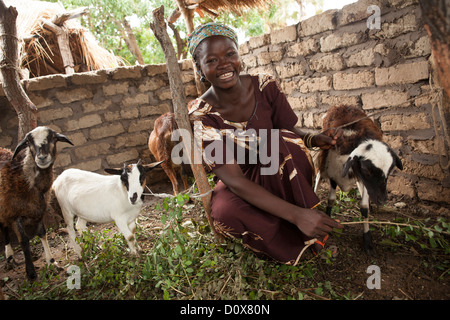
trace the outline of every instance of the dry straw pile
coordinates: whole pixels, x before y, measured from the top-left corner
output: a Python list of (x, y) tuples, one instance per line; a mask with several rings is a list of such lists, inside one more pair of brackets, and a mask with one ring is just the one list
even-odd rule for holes
[[(6, 0), (5, 4), (16, 8), (18, 12), (17, 23), (17, 35), (20, 41), (20, 67), (28, 73), (30, 78), (53, 74), (65, 73), (65, 68), (58, 44), (56, 35), (51, 31), (44, 27), (45, 21), (54, 21), (54, 18), (67, 12), (60, 3), (54, 3), (26, 0)], [(68, 31), (70, 49), (73, 59), (75, 72), (82, 72), (108, 68), (113, 68), (124, 64), (123, 60), (117, 57), (112, 53), (101, 47), (91, 33), (81, 25), (78, 19), (69, 19), (58, 26), (64, 28)]]

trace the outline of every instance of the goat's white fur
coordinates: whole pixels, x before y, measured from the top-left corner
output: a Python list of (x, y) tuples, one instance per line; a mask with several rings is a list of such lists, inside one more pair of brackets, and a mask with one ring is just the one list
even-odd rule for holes
[[(355, 185), (355, 178), (349, 178), (348, 175), (342, 178), (342, 171), (345, 163), (350, 155), (340, 155), (338, 150), (333, 148), (328, 151), (328, 155), (326, 159), (325, 168), (327, 169), (320, 173), (322, 177), (334, 180), (338, 184), (342, 191), (347, 192)], [(331, 196), (331, 190), (330, 193)]]
[[(70, 239), (76, 253), (81, 257), (81, 248), (75, 241), (75, 234), (73, 221), (75, 216), (79, 217), (76, 226), (80, 234), (86, 226), (86, 222), (101, 223), (115, 222), (120, 231), (124, 236), (132, 253), (137, 254), (136, 246), (139, 249), (134, 237), (135, 227), (135, 221), (140, 211), (142, 204), (141, 196), (144, 190), (145, 186), (140, 184), (139, 179), (140, 174), (136, 164), (132, 164), (132, 171), (128, 174), (129, 180), (129, 189), (128, 193), (119, 175), (102, 175), (95, 173), (77, 169), (69, 169), (64, 171), (53, 183), (53, 187), (66, 223)], [(134, 193), (137, 193), (137, 199), (134, 204), (130, 203)]]
[[(391, 154), (387, 145), (378, 140), (367, 140), (362, 143), (356, 148), (352, 152), (349, 157), (350, 158), (357, 156), (370, 160), (373, 164), (373, 165), (382, 170), (386, 177), (388, 176), (389, 170), (394, 162), (394, 159)], [(373, 146), (368, 150), (366, 150), (368, 144)]]

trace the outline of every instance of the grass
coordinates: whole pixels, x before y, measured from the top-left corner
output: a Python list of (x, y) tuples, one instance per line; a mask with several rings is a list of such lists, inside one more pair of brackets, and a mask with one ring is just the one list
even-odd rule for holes
[[(62, 271), (53, 267), (41, 269), (39, 281), (32, 283), (25, 280), (20, 286), (14, 298), (27, 299), (130, 299), (173, 300), (191, 299), (300, 300), (306, 299), (329, 300), (344, 300), (361, 298), (361, 290), (350, 290), (325, 274), (335, 267), (336, 261), (328, 250), (321, 256), (305, 255), (297, 266), (288, 266), (259, 258), (237, 241), (220, 244), (214, 239), (206, 219), (200, 218), (202, 214), (198, 212), (197, 218), (185, 218), (184, 212), (189, 200), (189, 195), (180, 195), (174, 198), (167, 198), (154, 208), (160, 218), (160, 227), (150, 234), (138, 223), (137, 240), (144, 249), (139, 256), (129, 255), (124, 237), (108, 229), (84, 232), (79, 242), (82, 247), (82, 258), (74, 263), (79, 269), (79, 289), (69, 289), (68, 283), (75, 279), (65, 272), (69, 265)], [(425, 254), (439, 257), (431, 267), (439, 270), (441, 279), (447, 279), (450, 273), (448, 260), (449, 246), (447, 233), (450, 229), (450, 225), (442, 218), (432, 223), (428, 220), (420, 221), (407, 218), (390, 225), (373, 225), (374, 232), (382, 233), (381, 245), (393, 250), (406, 244)], [(346, 212), (346, 218), (355, 221), (359, 219), (353, 194), (340, 194), (334, 210), (337, 215)], [(200, 212), (201, 205), (197, 202), (195, 206)], [(341, 233), (334, 233), (334, 237), (341, 238)], [(431, 268), (430, 260), (424, 260), (424, 264), (429, 263)]]

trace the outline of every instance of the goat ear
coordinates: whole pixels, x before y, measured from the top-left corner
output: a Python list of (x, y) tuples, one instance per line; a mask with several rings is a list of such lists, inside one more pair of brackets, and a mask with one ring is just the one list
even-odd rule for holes
[(28, 147), (28, 133), (23, 140), (18, 144), (14, 152), (12, 159), (14, 159), (20, 151)]
[(349, 169), (352, 167), (355, 162), (355, 157), (349, 157), (344, 165), (342, 173), (342, 177), (345, 177), (348, 173)]
[(397, 168), (400, 168), (398, 169), (403, 170), (403, 166), (401, 161), (400, 159), (395, 152), (391, 149), (390, 150), (391, 154), (394, 160), (394, 162)]
[(65, 142), (68, 143), (73, 146), (74, 145), (65, 135), (58, 133), (56, 133), (56, 140), (61, 142)]
[(166, 160), (162, 160), (162, 161), (151, 163), (152, 164), (143, 165), (144, 168), (147, 172), (158, 166)]
[(104, 171), (109, 174), (116, 175), (121, 175), (123, 171), (123, 169), (109, 168), (105, 168)]

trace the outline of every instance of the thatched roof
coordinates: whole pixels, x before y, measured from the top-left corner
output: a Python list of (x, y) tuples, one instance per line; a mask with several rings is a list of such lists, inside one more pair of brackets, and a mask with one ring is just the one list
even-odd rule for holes
[[(238, 0), (184, 0), (183, 2), (185, 9), (196, 11), (199, 15), (203, 17), (205, 13), (215, 18), (222, 12), (232, 12), (240, 16), (246, 9), (259, 8), (263, 9), (267, 7), (267, 5), (273, 3), (273, 0), (248, 0), (244, 1)], [(167, 20), (171, 23), (176, 21), (181, 14), (178, 7)]]
[(186, 0), (185, 2), (186, 6), (193, 6), (198, 5), (198, 9), (199, 9), (208, 13), (213, 13), (217, 14), (219, 12), (232, 12), (241, 15), (243, 10), (254, 8), (265, 8), (267, 4), (272, 3), (272, 0), (247, 0), (243, 1), (239, 0)]
[[(57, 16), (68, 12), (58, 3), (54, 3), (26, 0), (5, 0), (6, 7), (12, 6), (16, 8), (18, 12), (17, 23), (17, 35), (20, 41), (20, 62), (22, 69), (29, 69), (29, 78), (34, 77), (52, 74), (65, 73), (65, 68), (58, 44), (56, 35), (51, 31), (43, 27), (46, 21), (54, 21)], [(123, 61), (110, 52), (100, 46), (94, 36), (86, 29), (82, 27), (78, 19), (68, 19), (58, 26), (66, 28), (69, 36), (69, 44), (74, 63), (73, 68), (76, 72), (90, 71), (99, 69), (116, 67), (123, 64)]]

